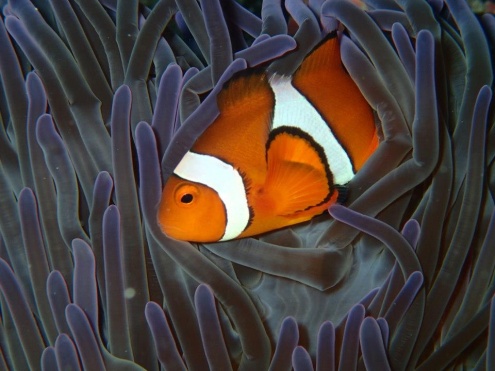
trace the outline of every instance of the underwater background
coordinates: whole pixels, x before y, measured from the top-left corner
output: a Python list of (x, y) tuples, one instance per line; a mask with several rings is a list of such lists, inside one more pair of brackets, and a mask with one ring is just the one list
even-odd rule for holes
[[(464, 0), (368, 0), (360, 4), (344, 0), (264, 0), (259, 16), (232, 0), (163, 0), (145, 5), (136, 0), (3, 0), (0, 27), (0, 315), (0, 369), (23, 370), (210, 370), (355, 370), (391, 370), (495, 369), (495, 216), (495, 134), (492, 92), (495, 19), (492, 14), (474, 13)], [(229, 78), (238, 71), (258, 67), (289, 76), (326, 33), (340, 30), (342, 62), (375, 112), (384, 137), (378, 149), (351, 182), (348, 202), (309, 222), (251, 238), (212, 244), (194, 244), (173, 240), (161, 233), (155, 218), (163, 182), (195, 140), (218, 114), (215, 97)]]

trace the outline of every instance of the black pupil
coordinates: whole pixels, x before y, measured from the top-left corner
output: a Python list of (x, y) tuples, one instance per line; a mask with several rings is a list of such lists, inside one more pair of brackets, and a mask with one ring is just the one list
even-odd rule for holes
[(191, 203), (193, 199), (193, 195), (191, 194), (184, 194), (181, 198), (181, 202), (187, 204)]

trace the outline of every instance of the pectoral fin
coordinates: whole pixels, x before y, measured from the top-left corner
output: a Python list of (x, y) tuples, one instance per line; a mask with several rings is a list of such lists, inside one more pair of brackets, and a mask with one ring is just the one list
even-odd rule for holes
[(289, 216), (307, 210), (324, 202), (328, 199), (331, 193), (331, 186), (327, 174), (327, 167), (314, 144), (300, 135), (281, 130), (274, 134), (268, 145), (267, 155), (268, 171), (265, 187), (266, 192), (270, 193), (275, 206), (275, 214), (283, 216)]

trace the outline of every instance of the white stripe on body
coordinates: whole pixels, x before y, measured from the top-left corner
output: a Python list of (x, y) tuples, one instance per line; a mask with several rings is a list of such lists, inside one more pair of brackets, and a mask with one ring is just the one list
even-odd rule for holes
[(275, 108), (272, 129), (284, 126), (299, 128), (308, 134), (323, 148), (329, 168), (333, 175), (333, 180), (335, 184), (343, 185), (350, 181), (354, 175), (350, 158), (319, 113), (311, 104), (292, 84), (290, 78), (282, 76), (274, 75), (269, 82), (275, 96)]
[(188, 151), (177, 166), (174, 171), (176, 175), (186, 180), (202, 184), (214, 190), (219, 196), (225, 207), (226, 213), (226, 223), (225, 232), (220, 241), (234, 239), (241, 234), (247, 226), (250, 217), (248, 204), (246, 196), (246, 192), (242, 178), (238, 171), (228, 164), (215, 157)]

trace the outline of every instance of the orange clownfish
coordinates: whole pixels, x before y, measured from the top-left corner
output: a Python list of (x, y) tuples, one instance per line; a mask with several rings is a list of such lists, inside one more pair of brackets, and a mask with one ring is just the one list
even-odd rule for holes
[(337, 36), (333, 33), (323, 40), (304, 60), (292, 77), (272, 75), (257, 70), (238, 73), (227, 82), (217, 97), (219, 115), (184, 156), (164, 186), (158, 213), (158, 223), (165, 234), (176, 239), (199, 242), (221, 241), (250, 236), (306, 221), (326, 211), (329, 206), (339, 200), (340, 186), (348, 183), (378, 146), (379, 141), (372, 110), (342, 65)]

